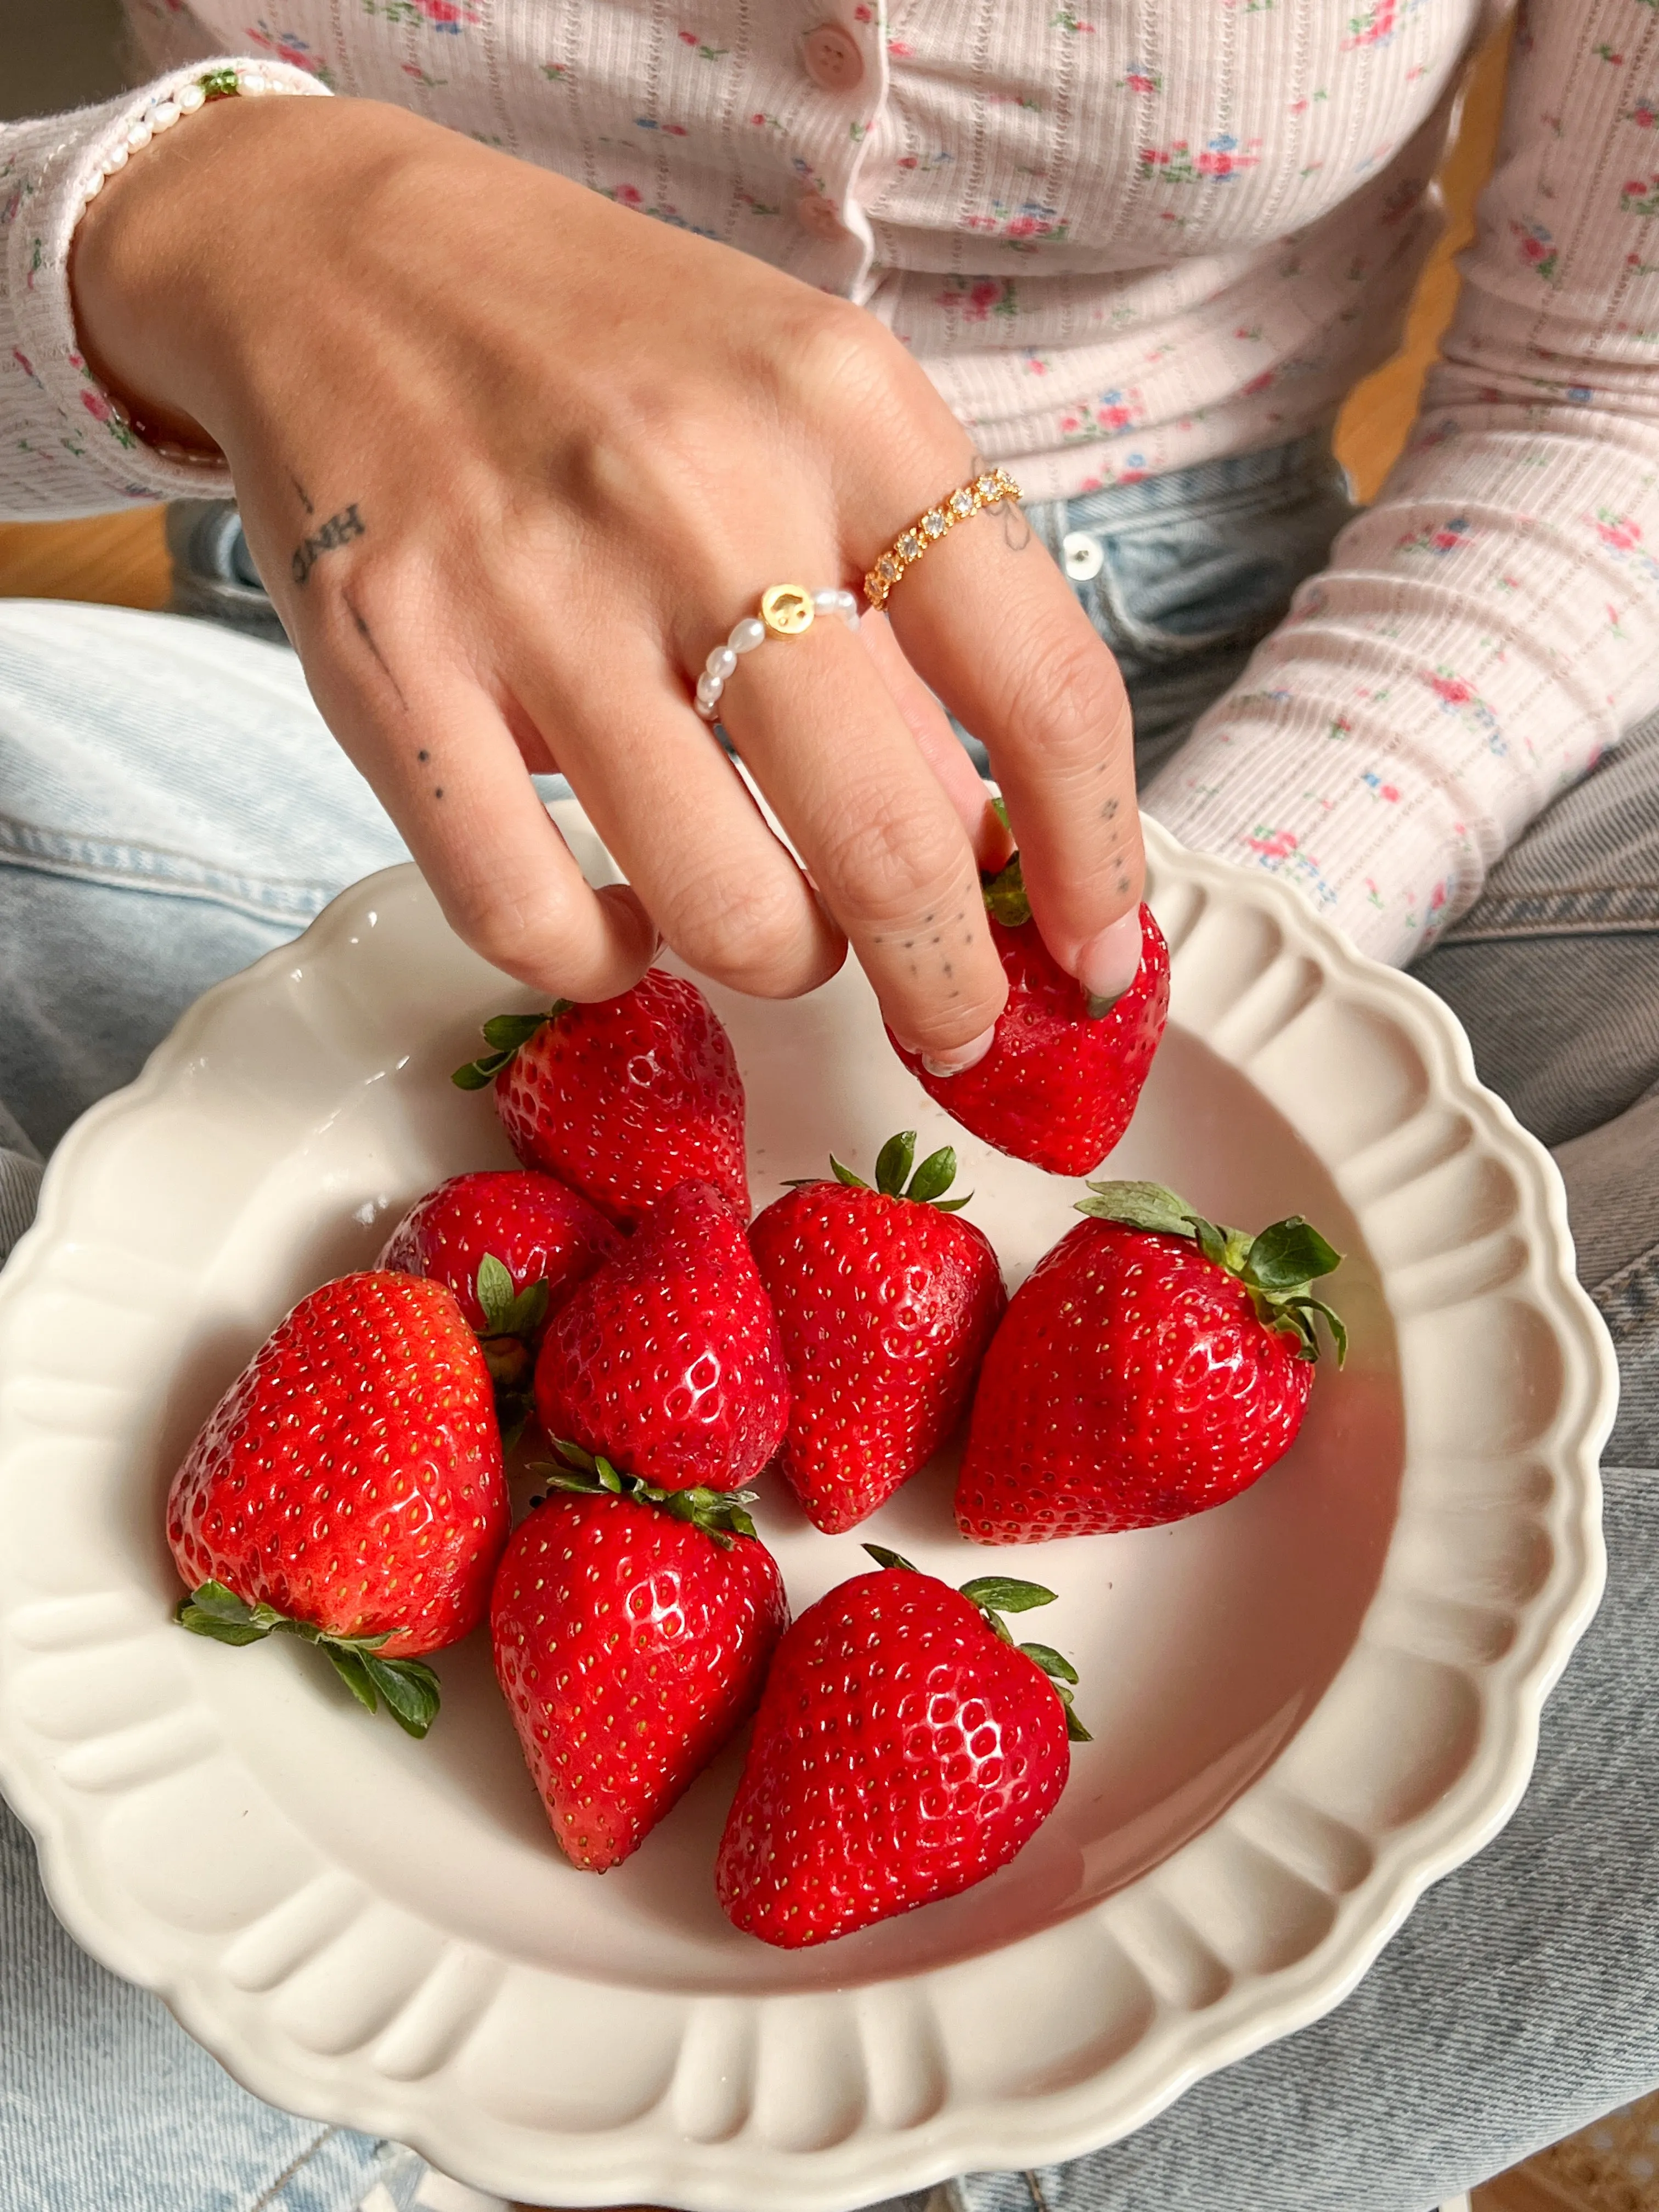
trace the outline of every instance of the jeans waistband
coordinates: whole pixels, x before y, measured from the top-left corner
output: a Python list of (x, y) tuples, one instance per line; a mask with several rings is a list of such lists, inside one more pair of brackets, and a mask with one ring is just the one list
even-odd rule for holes
[(1278, 487), (1292, 497), (1312, 485), (1346, 477), (1332, 450), (1333, 424), (1328, 424), (1281, 445), (1211, 459), (1188, 467), (1112, 485), (1067, 499), (1026, 503), (1034, 526), (1046, 537), (1053, 528), (1081, 529), (1104, 535), (1131, 534), (1138, 529), (1167, 529), (1200, 515), (1212, 515), (1234, 503), (1256, 507)]

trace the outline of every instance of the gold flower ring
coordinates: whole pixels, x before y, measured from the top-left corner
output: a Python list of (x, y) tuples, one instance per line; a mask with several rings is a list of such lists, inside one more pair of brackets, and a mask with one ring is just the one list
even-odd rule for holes
[(881, 609), (899, 578), (926, 553), (928, 546), (982, 509), (1021, 498), (1019, 486), (1000, 465), (954, 489), (945, 499), (916, 519), (878, 559), (864, 580), (865, 595), (872, 609)]

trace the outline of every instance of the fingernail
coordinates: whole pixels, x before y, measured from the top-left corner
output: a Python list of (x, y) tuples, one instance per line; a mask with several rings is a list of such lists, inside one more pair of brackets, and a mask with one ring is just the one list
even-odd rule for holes
[(1078, 958), (1075, 974), (1091, 999), (1105, 1002), (1097, 1011), (1103, 1012), (1128, 989), (1136, 977), (1142, 957), (1142, 933), (1138, 907), (1128, 912), (1084, 945)]
[(948, 1048), (937, 1055), (922, 1053), (920, 1061), (925, 1071), (936, 1078), (948, 1078), (966, 1071), (983, 1059), (991, 1048), (995, 1032), (994, 1025), (959, 1047)]

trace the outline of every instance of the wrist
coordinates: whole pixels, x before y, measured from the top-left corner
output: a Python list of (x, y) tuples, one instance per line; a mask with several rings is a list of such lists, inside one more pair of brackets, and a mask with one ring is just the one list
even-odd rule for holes
[[(332, 100), (287, 96), (268, 87), (263, 94), (212, 97), (147, 144), (138, 144), (85, 205), (71, 245), (68, 272), (79, 347), (90, 371), (149, 435), (198, 447), (223, 441), (240, 353), (271, 343), (260, 308), (278, 284), (272, 253), (304, 254), (295, 232), (300, 178), (339, 171), (340, 137)], [(357, 118), (398, 113), (354, 101), (337, 104)], [(353, 138), (373, 138), (360, 125)]]

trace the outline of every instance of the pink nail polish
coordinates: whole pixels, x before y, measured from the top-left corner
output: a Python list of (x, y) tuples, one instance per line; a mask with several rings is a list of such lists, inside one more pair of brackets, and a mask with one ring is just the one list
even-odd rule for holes
[(984, 1058), (990, 1049), (994, 1037), (994, 1025), (961, 1046), (949, 1048), (938, 1056), (924, 1053), (921, 1056), (921, 1063), (925, 1071), (937, 1079), (945, 1079), (966, 1071)]
[(1103, 1012), (1131, 987), (1139, 970), (1142, 955), (1142, 933), (1138, 908), (1133, 909), (1100, 933), (1080, 950), (1074, 972), (1091, 1000), (1106, 1002), (1098, 1010)]

